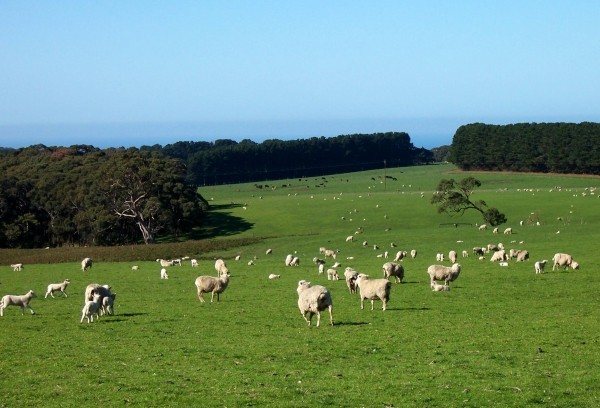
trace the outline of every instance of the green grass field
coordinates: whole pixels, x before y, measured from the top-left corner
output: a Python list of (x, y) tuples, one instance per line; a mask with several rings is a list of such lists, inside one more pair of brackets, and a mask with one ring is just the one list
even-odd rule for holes
[[(78, 262), (29, 263), (18, 273), (8, 266), (16, 252), (0, 251), (0, 294), (23, 294), (32, 288), (39, 296), (31, 302), (36, 316), (11, 305), (0, 319), (0, 406), (99, 406), (331, 407), (528, 407), (599, 407), (600, 355), (599, 262), (596, 249), (600, 235), (600, 199), (583, 189), (600, 185), (600, 178), (502, 173), (474, 174), (484, 184), (473, 196), (506, 213), (512, 236), (477, 230), (479, 212), (452, 218), (437, 211), (428, 201), (440, 178), (465, 178), (449, 164), (364, 172), (310, 179), (263, 182), (262, 190), (250, 184), (203, 187), (200, 191), (214, 209), (199, 235), (208, 238), (259, 238), (242, 246), (203, 246), (182, 254), (201, 259), (199, 267), (168, 267), (170, 280), (159, 280), (160, 266), (154, 261), (168, 247), (159, 245), (143, 259), (125, 262), (96, 262), (91, 271), (82, 272)], [(339, 250), (340, 273), (347, 265), (374, 278), (382, 278), (382, 253), (416, 249), (419, 256), (402, 260), (406, 273), (405, 284), (393, 284), (388, 310), (382, 313), (380, 301), (361, 310), (359, 297), (348, 292), (344, 281), (328, 281), (311, 261), (322, 247)], [(301, 278), (328, 287), (333, 297), (335, 326), (330, 326), (325, 312), (321, 327), (308, 327), (298, 312), (296, 286)], [(92, 282), (111, 285), (116, 295), (115, 316), (101, 317), (99, 322), (79, 324), (85, 287)], [(462, 271), (449, 292), (431, 292), (426, 271), (438, 252), (446, 254), (457, 250)], [(230, 284), (218, 303), (199, 303), (193, 281), (200, 275), (215, 275), (214, 257), (224, 257), (231, 272)], [(472, 247), (500, 243), (530, 252), (531, 260), (502, 266), (472, 256)], [(551, 258), (557, 252), (571, 253), (582, 269), (552, 271), (551, 260), (544, 275), (535, 275), (533, 262)], [(69, 297), (44, 298), (46, 285), (70, 278)], [(284, 259), (291, 252), (300, 258), (300, 267), (284, 267)], [(280, 280), (267, 280), (269, 273), (281, 274)], [(273, 248), (273, 255), (265, 256), (266, 248)], [(471, 257), (459, 257), (467, 249)], [(352, 234), (355, 242), (344, 242)]]

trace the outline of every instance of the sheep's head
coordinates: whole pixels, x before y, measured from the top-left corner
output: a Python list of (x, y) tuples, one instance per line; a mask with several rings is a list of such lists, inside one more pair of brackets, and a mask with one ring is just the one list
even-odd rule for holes
[(455, 272), (460, 272), (460, 268), (461, 268), (460, 264), (456, 263), (452, 265), (452, 271)]
[(70, 284), (70, 279), (65, 279), (64, 283)]
[(38, 296), (32, 291), (34, 290), (30, 290), (28, 294), (33, 298), (35, 298)]

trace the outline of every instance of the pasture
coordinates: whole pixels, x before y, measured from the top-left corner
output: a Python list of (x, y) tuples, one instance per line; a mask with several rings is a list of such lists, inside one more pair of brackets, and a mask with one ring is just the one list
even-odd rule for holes
[[(78, 262), (26, 264), (21, 272), (10, 268), (15, 252), (0, 250), (0, 294), (23, 294), (32, 288), (39, 297), (31, 301), (36, 316), (11, 305), (0, 319), (0, 405), (5, 406), (203, 406), (226, 407), (260, 406), (281, 407), (438, 407), (525, 406), (587, 407), (599, 405), (600, 356), (599, 261), (596, 248), (600, 237), (600, 199), (585, 188), (600, 186), (599, 178), (505, 173), (474, 174), (484, 185), (472, 195), (505, 213), (508, 221), (497, 234), (475, 228), (482, 223), (479, 213), (468, 211), (460, 218), (438, 213), (428, 201), (440, 178), (464, 178), (450, 165), (437, 165), (257, 183), (199, 188), (214, 209), (199, 235), (208, 238), (260, 238), (238, 247), (224, 246), (212, 252), (181, 253), (199, 259), (199, 267), (193, 269), (189, 262), (168, 268), (169, 280), (160, 280), (156, 256), (125, 262), (96, 262), (91, 270), (83, 273)], [(324, 258), (319, 247), (337, 250), (340, 276), (347, 265), (374, 278), (382, 278), (382, 263), (392, 260), (398, 250), (418, 250), (417, 258), (404, 258), (405, 284), (393, 284), (388, 309), (382, 313), (380, 300), (371, 312), (369, 300), (361, 311), (359, 295), (349, 293), (344, 280), (330, 281), (318, 273), (312, 257)], [(307, 326), (297, 308), (296, 283), (302, 279), (327, 287), (332, 294), (335, 326), (329, 326), (327, 311), (322, 314), (321, 327)], [(103, 316), (95, 323), (79, 323), (87, 283), (110, 284), (116, 297), (115, 316)], [(462, 271), (449, 292), (431, 292), (427, 270), (439, 252), (447, 255), (450, 250), (458, 251)], [(217, 302), (199, 303), (193, 281), (200, 275), (216, 276), (213, 257), (223, 257), (231, 273), (229, 286)], [(473, 256), (472, 247), (502, 242), (507, 249), (528, 249), (532, 260), (523, 262), (508, 261), (507, 268)], [(552, 271), (552, 256), (557, 252), (570, 253), (582, 268)], [(60, 282), (69, 277), (68, 297), (44, 298), (47, 284)], [(295, 254), (301, 261), (298, 267), (284, 267), (286, 254)], [(535, 275), (533, 263), (547, 258), (545, 274)], [(270, 273), (282, 275), (280, 279), (267, 280)], [(513, 228), (513, 235), (501, 234), (506, 227)], [(376, 257), (388, 250), (390, 259)]]

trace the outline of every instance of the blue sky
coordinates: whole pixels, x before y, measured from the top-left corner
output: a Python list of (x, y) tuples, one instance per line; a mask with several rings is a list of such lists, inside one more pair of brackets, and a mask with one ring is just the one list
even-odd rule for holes
[(343, 134), (406, 131), (415, 145), (429, 148), (450, 143), (458, 125), (476, 122), (500, 124), (524, 122), (600, 121), (600, 2), (586, 1), (283, 1), (18, 1), (0, 1), (0, 147), (21, 147), (39, 143), (50, 145), (92, 144), (101, 148), (174, 143), (181, 140), (252, 139), (292, 139)]

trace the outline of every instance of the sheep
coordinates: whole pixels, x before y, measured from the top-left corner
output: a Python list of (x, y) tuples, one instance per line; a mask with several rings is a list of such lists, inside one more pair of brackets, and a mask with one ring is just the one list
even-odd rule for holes
[(199, 276), (195, 281), (195, 285), (197, 288), (197, 292), (199, 300), (204, 303), (203, 293), (211, 292), (211, 304), (213, 301), (215, 293), (217, 294), (217, 301), (219, 301), (219, 295), (224, 292), (228, 285), (230, 275), (229, 271), (225, 271), (225, 272), (221, 274), (219, 278), (217, 278), (210, 276)]
[(441, 285), (434, 281), (433, 282), (432, 280), (430, 285), (432, 289), (432, 291), (449, 291), (450, 289), (450, 287), (446, 285)]
[(198, 267), (198, 261), (195, 259), (191, 259), (190, 262), (191, 263), (191, 267)]
[(417, 254), (417, 250), (413, 249), (410, 254), (411, 254), (411, 256), (413, 259), (416, 258)]
[(497, 245), (493, 244), (488, 244), (487, 246), (487, 250), (490, 251), (498, 251), (500, 249)]
[(383, 258), (383, 254), (379, 254), (375, 257), (379, 258)]
[(331, 250), (327, 250), (324, 252), (325, 258), (330, 257), (333, 259), (336, 259), (337, 255), (335, 251)]
[(485, 257), (483, 256), (479, 256), (478, 260), (485, 260)]
[(578, 270), (579, 268), (579, 264), (574, 259), (571, 264), (571, 268), (574, 270)]
[(509, 264), (506, 262), (501, 262), (500, 261), (499, 266), (503, 267), (507, 267)]
[(362, 243), (363, 247), (367, 247), (368, 245), (368, 243), (369, 242), (365, 241)]
[(238, 255), (234, 258), (234, 260), (238, 261), (242, 258), (240, 257), (242, 256)]
[(57, 284), (49, 284), (47, 288), (47, 291), (45, 295), (45, 299), (49, 295), (54, 298), (53, 293), (55, 291), (60, 291), (65, 295), (63, 296), (68, 297), (65, 291), (67, 286), (70, 282), (70, 279), (65, 279), (64, 282)]
[(255, 265), (253, 261), (251, 259), (248, 263), (248, 266), (252, 266)]
[(509, 257), (510, 259), (517, 258), (521, 250), (515, 249), (510, 249), (509, 253)]
[(15, 264), (11, 264), (11, 268), (12, 267), (14, 271), (20, 271), (25, 268), (24, 267), (22, 263), (19, 263)]
[[(403, 259), (403, 258), (407, 256), (407, 251), (398, 251), (395, 258), (394, 258), (393, 262), (398, 262)], [(416, 255), (416, 250), (415, 253)]]
[(272, 274), (271, 273), (268, 277), (268, 279), (279, 279), (280, 277), (280, 275)]
[(535, 262), (535, 266), (534, 264), (536, 274), (540, 274), (544, 273), (544, 268), (548, 260), (545, 260), (541, 261)]
[(91, 269), (92, 267), (93, 262), (91, 258), (85, 258), (81, 261), (81, 265), (82, 271), (86, 271), (87, 269)]
[(299, 266), (300, 261), (298, 257), (293, 257), (291, 261), (289, 266)]
[(478, 247), (474, 247), (473, 250), (473, 254), (476, 255), (482, 255), (484, 254), (483, 249), (484, 248)]
[(462, 252), (462, 257), (465, 258), (465, 257), (469, 257), (469, 255), (468, 251), (464, 250)]
[(131, 270), (139, 270), (139, 266), (135, 265), (131, 267)]
[(551, 270), (559, 269), (560, 266), (565, 266), (565, 269), (569, 269), (567, 268), (572, 264), (573, 260), (572, 256), (568, 254), (560, 253), (556, 253), (553, 257), (552, 259), (554, 263), (553, 265), (553, 269)]
[(318, 265), (321, 264), (325, 264), (325, 260), (320, 259), (316, 257), (314, 257), (313, 260), (314, 263)]
[(168, 261), (163, 259), (159, 259), (159, 262), (162, 267), (167, 267), (175, 265), (173, 261)]
[(103, 298), (101, 306), (100, 313), (102, 315), (114, 315), (114, 301), (116, 298), (116, 294), (112, 294), (109, 296), (107, 296)]
[(390, 245), (391, 247), (392, 248), (398, 247), (396, 246), (398, 245), (393, 242), (392, 241)]
[(525, 250), (521, 250), (523, 251), (520, 251), (517, 257), (517, 262), (521, 262), (527, 260), (529, 260), (529, 252)]
[(505, 250), (505, 248), (503, 244), (501, 243), (500, 243), (497, 245), (498, 249), (503, 250)]
[(485, 224), (483, 224), (477, 229), (481, 230), (485, 230), (487, 229), (487, 225)]
[(496, 251), (490, 259), (491, 262), (505, 261), (508, 259), (505, 251), (503, 250), (498, 250), (500, 251)]
[[(297, 292), (298, 294), (298, 306), (301, 314), (310, 327), (312, 318), (316, 313), (317, 317), (317, 322), (316, 326), (320, 327), (320, 312), (327, 309), (329, 310), (330, 318), (330, 322), (333, 327), (334, 323), (332, 313), (333, 304), (332, 303), (331, 295), (328, 289), (322, 286), (318, 285), (311, 287), (309, 282), (302, 280), (298, 282)], [(308, 319), (306, 316), (307, 312), (309, 315)]]
[(437, 253), (436, 256), (436, 260), (441, 262), (444, 261), (444, 255), (441, 253)]
[(339, 280), (339, 276), (336, 270), (334, 269), (328, 269), (327, 272), (327, 279), (330, 280)]
[(324, 254), (326, 250), (326, 248), (324, 247), (320, 247), (319, 252), (320, 253)]
[(349, 236), (346, 238), (346, 242), (353, 242), (353, 236), (351, 236), (353, 235)]
[(459, 276), (461, 269), (460, 264), (456, 263), (449, 267), (438, 265), (430, 265), (427, 271), (429, 275), (431, 281), (443, 280), (446, 286), (449, 286), (449, 283), (455, 280)]
[(291, 266), (291, 263), (294, 257), (292, 254), (288, 254), (286, 257), (285, 261), (285, 265), (287, 266)]
[(497, 227), (493, 229), (493, 233), (496, 234), (498, 234), (498, 228)]
[(107, 285), (101, 285), (94, 283), (93, 284), (89, 284), (86, 288), (85, 292), (84, 303), (93, 300), (94, 294), (99, 294), (100, 298), (99, 303), (102, 303), (102, 299), (107, 296), (111, 295), (111, 287)]
[(94, 320), (94, 315), (96, 315), (98, 321), (99, 319), (100, 308), (101, 302), (101, 296), (99, 293), (95, 293), (92, 300), (86, 302), (82, 310), (82, 316), (79, 324), (83, 323), (84, 319), (87, 318), (88, 323), (93, 322)]
[(175, 265), (182, 266), (181, 259), (175, 259), (171, 261), (173, 263), (173, 267)]
[(387, 307), (387, 303), (389, 300), (392, 283), (386, 279), (377, 279), (369, 280), (367, 275), (359, 273), (356, 279), (356, 284), (360, 291), (361, 305), (361, 309), (364, 309), (364, 299), (370, 299), (372, 306), (371, 310), (374, 310), (374, 300), (382, 300), (383, 303), (382, 310), (385, 311)]
[(162, 268), (160, 272), (160, 279), (168, 279), (169, 277), (166, 269), (164, 268)]
[(510, 228), (506, 228), (504, 231), (504, 234), (512, 234), (512, 228), (508, 227)]
[(215, 269), (217, 272), (217, 276), (219, 276), (225, 273), (228, 273), (229, 271), (225, 263), (222, 259), (217, 259), (215, 263)]
[(448, 257), (449, 261), (454, 264), (455, 263), (457, 262), (457, 253), (454, 251), (450, 251)]
[(385, 251), (383, 255), (383, 257), (387, 259), (389, 256), (389, 252), (387, 251)]
[(268, 255), (272, 254), (272, 249), (270, 248), (266, 250), (266, 255)]
[(7, 295), (3, 296), (0, 302), (0, 316), (3, 316), (4, 309), (12, 305), (21, 307), (22, 315), (24, 315), (24, 311), (25, 307), (29, 308), (32, 315), (36, 313), (29, 304), (32, 298), (36, 298), (38, 296), (31, 290), (24, 295)]
[(380, 248), (375, 244), (374, 243), (373, 248), (374, 250), (378, 250)]
[(520, 226), (523, 226), (524, 225), (524, 221), (522, 219), (519, 223)]
[(404, 275), (404, 269), (402, 265), (392, 262), (388, 262), (382, 265), (383, 275), (388, 281), (392, 275), (393, 277), (394, 275), (396, 283), (403, 283)]
[(341, 263), (337, 262), (335, 262), (332, 266), (332, 268), (336, 268), (341, 266)]
[(349, 267), (348, 266), (345, 270), (344, 274), (348, 288), (351, 294), (352, 293), (356, 293), (356, 279), (358, 275), (358, 273), (353, 269)]
[(324, 266), (323, 264), (319, 264), (318, 270), (318, 274), (320, 275), (324, 274)]

